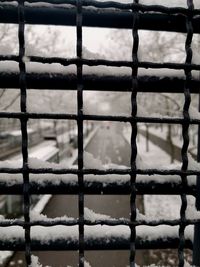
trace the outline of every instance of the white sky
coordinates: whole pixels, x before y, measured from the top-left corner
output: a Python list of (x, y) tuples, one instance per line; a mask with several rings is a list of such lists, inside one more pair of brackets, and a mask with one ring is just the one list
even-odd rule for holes
[[(57, 43), (56, 48), (57, 57), (58, 56), (72, 57), (76, 55), (76, 31), (75, 27), (64, 27), (52, 26), (53, 30), (49, 33), (46, 26), (27, 26), (26, 25), (27, 33), (29, 32), (31, 27), (32, 29), (37, 27), (34, 34), (27, 34), (27, 44), (32, 43), (34, 47), (30, 47), (30, 54), (34, 55), (42, 55), (41, 47), (44, 46), (43, 42), (47, 40), (46, 36), (49, 36), (48, 42), (50, 46), (53, 38), (52, 33), (56, 31), (58, 34), (56, 40)], [(84, 27), (83, 30), (83, 45), (90, 51), (94, 53), (99, 53), (101, 54), (105, 47), (113, 49), (113, 50), (117, 49), (115, 43), (109, 37), (112, 30), (104, 28), (88, 28)], [(140, 3), (149, 5), (152, 4), (158, 4), (169, 7), (179, 6), (183, 7), (187, 7), (187, 0), (139, 0)], [(2, 46), (4, 46), (6, 52), (10, 53), (8, 45), (5, 40), (5, 45), (3, 41), (0, 46), (2, 52)], [(193, 0), (196, 8), (200, 8), (200, 0)], [(116, 2), (131, 3), (134, 1), (132, 0), (115, 0)], [(17, 44), (17, 25), (11, 27), (16, 28), (15, 34), (16, 42)], [(39, 35), (36, 47), (34, 41)], [(143, 40), (143, 33), (140, 32), (140, 36)], [(62, 52), (57, 50), (62, 47)], [(98, 0), (104, 2), (108, 0)], [(16, 52), (18, 52), (18, 48), (16, 46)], [(53, 56), (51, 55), (46, 55), (47, 56)], [(45, 50), (43, 47), (43, 51)], [(40, 49), (37, 48), (40, 47)]]

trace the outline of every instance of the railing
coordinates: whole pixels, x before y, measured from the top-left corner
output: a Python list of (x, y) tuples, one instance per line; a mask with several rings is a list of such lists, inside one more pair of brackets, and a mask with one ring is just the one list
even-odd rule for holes
[[(18, 61), (20, 70), (1, 71), (0, 80), (1, 88), (21, 88), (21, 112), (0, 112), (0, 118), (14, 118), (21, 121), (23, 166), (18, 168), (9, 165), (0, 167), (0, 172), (3, 177), (0, 181), (0, 192), (4, 194), (23, 194), (24, 200), (24, 220), (1, 220), (0, 225), (3, 229), (0, 239), (0, 250), (25, 250), (27, 266), (31, 264), (31, 250), (79, 250), (79, 267), (84, 266), (84, 250), (130, 250), (130, 266), (135, 266), (135, 255), (137, 249), (143, 249), (174, 248), (178, 249), (179, 266), (184, 266), (184, 248), (194, 249), (193, 263), (200, 267), (200, 229), (198, 216), (192, 219), (186, 217), (187, 199), (187, 194), (191, 194), (197, 197), (197, 209), (199, 209), (200, 179), (197, 179), (197, 184), (188, 183), (192, 175), (200, 176), (199, 169), (188, 169), (188, 148), (189, 140), (188, 133), (190, 124), (200, 125), (200, 118), (190, 118), (189, 112), (191, 93), (199, 94), (200, 81), (192, 77), (192, 70), (200, 70), (200, 65), (192, 64), (192, 43), (193, 33), (200, 33), (200, 10), (194, 8), (192, 0), (187, 0), (187, 8), (168, 8), (157, 5), (143, 5), (136, 0), (132, 3), (104, 2), (88, 0), (47, 0), (49, 4), (44, 5), (35, 0), (20, 1), (15, 2), (6, 0), (0, 2), (0, 23), (18, 23), (19, 56), (8, 56), (0, 55), (0, 61)], [(28, 144), (27, 125), (28, 119), (49, 119), (76, 120), (78, 127), (78, 169), (58, 168), (42, 166), (35, 167), (28, 160)], [(85, 120), (91, 121), (106, 121), (129, 122), (132, 128), (131, 143), (131, 167), (124, 169), (85, 169), (83, 162), (83, 125)], [(28, 58), (29, 62), (50, 63), (59, 63), (65, 66), (76, 64), (76, 71), (68, 74), (61, 73), (49, 74), (48, 69), (42, 73), (26, 71), (25, 41), (25, 34), (24, 29), (26, 24), (63, 25), (71, 25), (76, 26), (77, 40), (76, 58), (70, 59), (54, 57), (49, 58), (34, 56)], [(178, 124), (182, 125), (183, 145), (181, 153), (182, 157), (182, 169), (157, 169), (153, 167), (149, 169), (138, 169), (136, 162), (137, 154), (136, 138), (137, 134), (137, 124), (142, 122)], [(98, 59), (90, 60), (82, 56), (82, 26), (132, 29), (133, 47), (131, 61), (117, 61)], [(185, 45), (186, 63), (164, 63), (142, 62), (138, 60), (139, 37), (137, 32), (141, 29), (163, 31), (183, 32), (187, 34)], [(30, 194), (78, 194), (78, 206), (79, 214), (78, 219), (42, 220), (30, 221)], [(48, 89), (77, 90), (77, 114), (65, 114), (31, 113), (27, 111), (27, 99), (26, 95), (29, 88), (40, 89)], [(112, 91), (131, 92), (132, 116), (90, 115), (83, 113), (83, 90), (94, 90), (99, 91)], [(84, 194), (103, 194), (119, 194), (130, 195), (130, 219), (113, 219), (89, 221), (84, 218)], [(147, 117), (137, 116), (137, 92), (160, 92), (181, 93), (185, 96), (182, 117)], [(136, 194), (177, 194), (181, 196), (182, 204), (180, 212), (180, 219), (172, 220), (156, 220), (137, 219), (136, 208)], [(83, 74), (83, 65), (94, 66), (101, 65), (119, 67), (123, 66), (128, 67), (132, 70), (132, 75), (101, 75), (94, 72)], [(185, 77), (172, 77), (138, 76), (138, 68), (184, 70)], [(163, 183), (155, 180), (150, 183), (144, 183), (142, 178), (149, 175), (165, 176), (170, 175), (175, 177), (173, 182), (167, 180)], [(65, 174), (68, 179), (55, 183), (44, 178), (41, 174)], [(123, 176), (123, 181), (101, 181), (100, 176), (113, 174)], [(15, 174), (23, 177), (23, 183), (14, 182), (10, 183), (7, 179), (6, 174)], [(67, 226), (63, 232), (55, 233), (53, 240), (48, 234), (58, 225)], [(92, 182), (86, 178), (88, 174), (100, 177)], [(111, 227), (109, 235), (105, 236), (104, 228), (100, 225)], [(35, 226), (46, 226), (39, 235)], [(14, 233), (10, 230), (15, 226), (21, 226), (20, 230)], [(33, 173), (38, 175), (38, 181), (31, 178)], [(192, 239), (194, 224), (195, 226), (194, 243)], [(94, 235), (97, 228), (99, 229), (98, 237)], [(137, 227), (143, 230), (137, 234)], [(165, 228), (165, 234), (164, 239), (162, 233)], [(78, 176), (77, 181), (73, 175)]]

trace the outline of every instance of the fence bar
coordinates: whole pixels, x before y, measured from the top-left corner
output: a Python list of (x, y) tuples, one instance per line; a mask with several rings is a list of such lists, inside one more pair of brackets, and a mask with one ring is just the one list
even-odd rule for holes
[[(185, 122), (182, 126), (182, 130), (183, 142), (181, 153), (182, 161), (182, 165), (181, 169), (186, 171), (188, 167), (188, 155), (189, 137), (190, 117), (189, 110), (191, 101), (190, 88), (190, 83), (192, 79), (192, 74), (191, 70), (185, 70), (185, 75), (186, 77), (184, 89), (184, 96), (183, 115)], [(187, 200), (186, 194), (180, 194), (181, 198), (181, 204), (180, 215), (181, 221), (179, 229), (179, 238), (180, 238), (178, 250), (179, 267), (183, 267), (185, 263), (184, 251), (185, 235), (186, 224), (185, 223), (186, 218)], [(187, 34), (185, 44), (186, 59), (185, 60), (186, 63), (192, 63), (192, 49), (191, 47), (193, 35), (192, 12), (194, 9), (193, 0), (187, 0), (188, 9), (191, 13), (187, 16), (186, 21)], [(187, 175), (181, 175), (181, 179), (183, 188), (186, 188), (188, 185)]]
[[(65, 26), (76, 26), (76, 8), (70, 7), (72, 8), (47, 7), (25, 6), (26, 22), (28, 24), (56, 25)], [(97, 12), (92, 9), (84, 9), (83, 12), (83, 26), (94, 27), (118, 28), (127, 29), (132, 29), (132, 13), (129, 11), (122, 11), (100, 10)], [(182, 32), (186, 32), (185, 21), (185, 17), (179, 14), (174, 15), (166, 14), (149, 13), (145, 14), (139, 13), (139, 29), (148, 30), (165, 31)], [(0, 5), (0, 23), (17, 23), (17, 10), (15, 6), (11, 5)], [(195, 33), (200, 33), (200, 27), (199, 29), (200, 20), (200, 16), (195, 16), (192, 21)]]
[[(19, 72), (20, 98), (20, 102), (21, 112), (27, 112), (27, 97), (26, 86), (27, 88), (26, 81), (26, 65), (24, 61), (25, 51), (25, 21), (24, 4), (24, 0), (18, 0), (18, 24), (19, 22), (18, 29), (19, 51)], [(23, 186), (23, 213), (25, 222), (30, 223), (30, 201), (29, 182), (28, 159), (28, 137), (27, 126), (28, 118), (21, 118), (21, 125), (22, 145), (21, 149), (22, 153), (22, 164)], [(31, 242), (30, 231), (31, 229), (29, 225), (24, 226), (25, 233), (24, 231), (25, 243), (25, 252), (26, 266), (30, 266), (31, 262)]]
[[(83, 66), (81, 62), (80, 61), (77, 65), (77, 111), (78, 117), (77, 121), (78, 133), (78, 170), (82, 170), (84, 166), (83, 165), (83, 117), (82, 119), (83, 111)], [(83, 190), (84, 186), (84, 175), (80, 173), (78, 176), (79, 191), (78, 198), (78, 202), (79, 222), (78, 226), (79, 228), (79, 267), (84, 267), (84, 211), (84, 194)], [(77, 49), (76, 54), (77, 52), (77, 58), (81, 59), (82, 57), (82, 23), (83, 19), (82, 12), (82, 0), (77, 0), (76, 2), (77, 6), (76, 15), (76, 31), (77, 41), (76, 45)]]
[[(196, 266), (200, 266), (200, 223), (197, 223), (194, 227), (194, 237), (193, 254), (193, 265)], [(197, 191), (196, 196), (196, 208), (199, 212), (200, 210), (200, 176), (197, 176), (197, 180), (196, 191)], [(198, 126), (198, 139), (197, 156), (197, 161), (200, 162), (200, 123)], [(199, 113), (200, 111), (200, 94), (199, 96)]]
[[(152, 194), (161, 195), (159, 194), (168, 195), (178, 195), (181, 193), (197, 196), (196, 189), (196, 184), (190, 185), (184, 189), (182, 188), (181, 184), (173, 182), (169, 182), (159, 183), (155, 181), (150, 181), (147, 183), (143, 183), (138, 181), (135, 185), (136, 187), (136, 195)], [(112, 183), (107, 183), (106, 181), (102, 182), (95, 182), (87, 181), (87, 177), (85, 180), (83, 192), (87, 195), (101, 195), (102, 193), (105, 195), (130, 195), (130, 182), (125, 182), (120, 185), (114, 182)], [(79, 190), (78, 183), (67, 183), (61, 182), (57, 184), (51, 183), (45, 183), (45, 186), (40, 183), (30, 182), (30, 194), (63, 194), (74, 195), (78, 194)], [(19, 195), (23, 194), (23, 185), (21, 184), (10, 185), (10, 186), (6, 183), (0, 182), (0, 194), (6, 194)], [(42, 179), (39, 175), (37, 176)]]
[[(47, 72), (45, 73), (27, 73), (27, 85), (28, 89), (34, 89), (38, 90), (42, 89), (57, 90), (55, 89), (64, 90), (76, 90), (77, 78), (75, 74), (71, 73), (67, 74), (62, 74), (56, 73), (52, 74)], [(131, 79), (130, 75), (125, 76), (115, 75), (105, 75), (100, 76), (93, 73), (90, 75), (83, 73), (83, 80), (84, 90), (89, 91), (104, 91), (127, 92), (131, 92)], [(163, 77), (144, 75), (146, 76), (138, 76), (138, 92), (171, 93), (182, 93), (184, 86), (184, 77)], [(1, 88), (13, 89), (14, 88), (19, 88), (18, 73), (12, 72), (0, 72), (0, 80)], [(192, 78), (191, 83), (191, 93), (198, 94), (199, 92), (200, 83), (199, 79)]]
[[(100, 238), (85, 240), (85, 250), (129, 250), (130, 246), (130, 241), (126, 238), (121, 238), (118, 237), (110, 239), (108, 243), (108, 238)], [(48, 244), (37, 240), (33, 239), (31, 243), (31, 251), (56, 251), (63, 250), (67, 251), (78, 250), (79, 246), (77, 240), (54, 239), (53, 241), (49, 241)], [(163, 240), (162, 239), (152, 240), (150, 241), (137, 237), (136, 242), (136, 249), (167, 249), (171, 248), (177, 249), (179, 241), (179, 238), (167, 238)], [(25, 246), (24, 245), (24, 241), (16, 238), (11, 244), (11, 240), (3, 240), (5, 241), (0, 240), (0, 250), (6, 250), (23, 251)], [(192, 243), (188, 238), (185, 243), (185, 248), (192, 249)]]
[[(137, 67), (138, 59), (139, 36), (138, 34), (139, 18), (139, 12), (133, 9), (132, 12), (133, 17), (132, 36), (133, 43), (132, 52), (132, 60), (134, 63), (132, 67), (132, 81), (131, 104), (131, 115), (134, 119), (137, 115), (137, 104), (138, 82), (138, 77), (137, 79), (138, 71), (138, 65)], [(137, 153), (137, 145), (136, 141), (137, 135), (137, 122), (132, 120), (131, 125), (131, 156), (130, 163), (132, 172), (133, 171), (137, 169), (136, 163)], [(130, 219), (133, 223), (136, 219), (136, 185), (135, 187), (137, 175), (138, 174), (134, 173), (130, 175), (130, 186), (131, 190), (130, 197)], [(131, 225), (130, 228), (131, 233), (130, 238), (130, 255), (129, 259), (130, 263), (130, 267), (135, 267), (136, 245), (136, 227), (133, 225)], [(139, 0), (133, 0), (134, 3), (138, 4)]]

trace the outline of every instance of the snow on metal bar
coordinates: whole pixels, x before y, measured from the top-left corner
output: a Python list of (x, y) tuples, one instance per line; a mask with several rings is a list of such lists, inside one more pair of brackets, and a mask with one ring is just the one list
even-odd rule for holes
[[(84, 120), (99, 121), (114, 121), (129, 122), (134, 121), (144, 123), (165, 123), (176, 124), (180, 124), (180, 125), (184, 123), (184, 120), (181, 115), (181, 117), (170, 117), (166, 116), (150, 117), (145, 116), (145, 117), (140, 116), (136, 116), (135, 118), (127, 116), (97, 115), (91, 115), (83, 114), (82, 116)], [(24, 118), (33, 119), (47, 119), (66, 120), (77, 120), (78, 116), (74, 114), (52, 113), (33, 113), (25, 112), (27, 113), (11, 112), (0, 112), (0, 118), (16, 118), (20, 119), (26, 117)], [(194, 114), (190, 112), (191, 119), (190, 120), (190, 124), (199, 124), (200, 122), (199, 114), (198, 113)]]
[[(144, 12), (149, 12), (154, 11), (166, 13), (170, 14), (179, 13), (187, 14), (188, 13), (188, 9), (184, 8), (180, 5), (180, 7), (179, 8), (177, 3), (177, 7), (168, 7), (164, 5), (146, 5), (137, 3), (137, 4), (132, 2), (131, 0), (126, 0), (124, 3), (124, 0), (112, 1), (107, 1), (89, 0), (85, 0), (82, 5), (84, 6), (82, 7), (89, 6), (103, 8), (112, 8), (123, 9), (127, 9), (129, 10), (134, 8), (136, 10)], [(54, 5), (65, 6), (70, 5), (75, 6), (77, 5), (76, 0), (48, 0), (44, 2), (36, 0), (27, 0), (25, 4), (27, 5), (48, 6), (48, 4)], [(6, 4), (10, 3), (14, 5), (16, 4), (16, 1), (12, 0), (2, 0), (1, 2)], [(197, 2), (197, 8), (200, 8), (200, 4), (199, 6)]]
[[(57, 63), (66, 66), (72, 65), (77, 63), (80, 62), (84, 65), (91, 66), (98, 66), (103, 65), (101, 66), (120, 67), (131, 67), (136, 63), (129, 61), (125, 61), (121, 60), (121, 61), (101, 59), (90, 59), (84, 58), (80, 59), (76, 58), (68, 58), (68, 59), (60, 57), (48, 57), (48, 58), (37, 56), (28, 56), (27, 58), (28, 62), (33, 62), (47, 64)], [(162, 63), (143, 61), (138, 62), (138, 68), (142, 68), (163, 69), (161, 68), (170, 69), (174, 69), (179, 70), (183, 69), (200, 70), (200, 66), (199, 64), (177, 63), (172, 63), (168, 62)], [(1, 55), (0, 53), (0, 61), (18, 61), (19, 57), (15, 55)]]
[[(196, 177), (192, 176), (188, 177), (188, 186), (184, 191), (182, 190), (179, 176), (145, 176), (137, 175), (136, 185), (136, 194), (178, 194), (182, 191), (188, 194), (196, 195)], [(78, 185), (77, 176), (71, 174), (65, 175), (43, 174), (30, 174), (30, 193), (33, 194), (78, 194)], [(120, 175), (110, 175), (106, 176), (90, 175), (85, 175), (84, 186), (84, 194), (102, 194), (100, 193), (108, 194), (130, 194), (130, 186), (129, 175), (124, 175), (123, 177)], [(0, 179), (0, 193), (15, 194), (22, 194), (23, 184), (22, 178), (21, 174), (1, 174)]]
[[(66, 226), (58, 225), (49, 227), (35, 226), (31, 227), (31, 250), (76, 250), (79, 248), (78, 241), (78, 226)], [(85, 250), (98, 250), (129, 249), (130, 243), (129, 241), (130, 237), (130, 227), (121, 225), (119, 226), (103, 226), (98, 225), (94, 226), (85, 226)], [(179, 240), (178, 235), (178, 226), (171, 226), (161, 225), (157, 227), (145, 226), (138, 226), (137, 228), (136, 249), (151, 248), (177, 248)], [(9, 227), (0, 227), (0, 232), (1, 236), (0, 245), (0, 250), (10, 250), (11, 248), (14, 250), (24, 250), (25, 241), (24, 238), (24, 231), (22, 227), (18, 226), (11, 226)], [(185, 247), (192, 248), (193, 232), (193, 226), (187, 226), (185, 235), (186, 237)]]
[[(184, 23), (185, 19), (184, 17), (188, 12), (187, 10), (182, 8), (172, 9), (160, 7), (156, 5), (150, 7), (142, 5), (138, 6), (137, 10), (140, 10), (139, 29), (155, 30), (160, 31), (167, 31), (186, 32), (185, 24)], [(36, 24), (68, 25), (72, 26), (76, 25), (76, 7), (66, 6), (51, 6), (43, 4), (38, 6), (37, 5), (25, 6), (26, 20), (27, 24)], [(118, 8), (114, 10), (110, 10), (102, 9), (96, 10), (92, 7), (83, 8), (83, 26), (96, 27), (119, 28), (131, 29), (132, 25), (131, 5), (127, 6), (130, 11)], [(0, 4), (0, 23), (17, 23), (17, 8), (14, 4)], [(199, 27), (200, 15), (200, 10), (194, 10), (195, 17), (193, 19), (194, 32), (199, 33), (200, 31)], [(110, 6), (106, 6), (112, 8), (112, 3)], [(162, 14), (158, 13), (162, 11)]]

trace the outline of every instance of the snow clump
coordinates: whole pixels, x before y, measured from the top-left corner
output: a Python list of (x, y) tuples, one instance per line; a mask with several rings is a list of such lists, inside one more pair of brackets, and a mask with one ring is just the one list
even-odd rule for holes
[(31, 265), (30, 263), (29, 267), (42, 267), (42, 266), (39, 262), (39, 260), (37, 256), (32, 255), (31, 258)]

